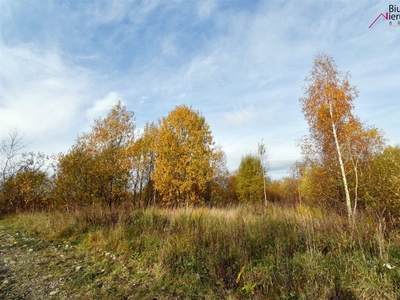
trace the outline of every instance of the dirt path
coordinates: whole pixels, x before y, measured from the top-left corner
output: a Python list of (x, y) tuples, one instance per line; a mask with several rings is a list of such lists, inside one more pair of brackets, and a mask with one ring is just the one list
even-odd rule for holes
[(16, 231), (15, 227), (9, 229), (8, 225), (0, 222), (0, 299), (26, 299), (30, 300), (45, 299), (108, 299), (154, 299), (147, 292), (152, 281), (151, 276), (151, 270), (145, 270), (138, 268), (135, 259), (129, 260), (130, 264), (126, 266), (126, 259), (121, 259), (114, 254), (98, 249), (91, 249), (76, 247), (68, 241), (52, 241), (40, 239), (34, 235)]
[(34, 237), (28, 236), (19, 232), (8, 232), (4, 226), (0, 224), (0, 299), (79, 299), (79, 294), (71, 293), (67, 287), (70, 282), (74, 278), (73, 274), (79, 271), (82, 267), (82, 257), (76, 257), (74, 254), (74, 247), (67, 244), (53, 244)]

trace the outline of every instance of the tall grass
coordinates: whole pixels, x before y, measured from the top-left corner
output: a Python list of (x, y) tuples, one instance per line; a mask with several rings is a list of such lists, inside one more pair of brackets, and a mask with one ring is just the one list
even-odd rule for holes
[[(45, 239), (68, 240), (85, 250), (98, 249), (112, 252), (128, 266), (135, 265), (135, 270), (141, 269), (147, 281), (151, 279), (151, 286), (143, 284), (141, 291), (150, 297), (200, 298), (309, 299), (400, 299), (400, 236), (398, 232), (385, 232), (383, 227), (366, 216), (360, 217), (355, 228), (349, 228), (346, 218), (301, 207), (296, 209), (271, 206), (265, 208), (239, 207), (222, 209), (212, 208), (171, 209), (151, 208), (142, 210), (126, 209), (116, 209), (110, 212), (107, 208), (95, 207), (72, 213), (42, 213), (19, 215), (5, 221), (23, 228), (28, 228)], [(385, 267), (385, 262), (397, 267), (392, 269)]]

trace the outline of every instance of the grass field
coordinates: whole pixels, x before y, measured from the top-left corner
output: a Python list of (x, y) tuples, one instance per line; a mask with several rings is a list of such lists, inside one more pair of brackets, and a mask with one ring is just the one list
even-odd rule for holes
[[(61, 276), (66, 280), (62, 287), (65, 295), (79, 295), (81, 299), (400, 299), (400, 235), (398, 231), (386, 229), (384, 221), (379, 222), (366, 216), (359, 217), (356, 227), (352, 229), (345, 218), (300, 206), (296, 208), (270, 206), (254, 208), (250, 207), (172, 209), (150, 208), (141, 210), (125, 208), (112, 211), (99, 207), (74, 212), (38, 213), (16, 215), (2, 219), (0, 223), (12, 237), (17, 233), (44, 241), (50, 245), (60, 245), (74, 251), (63, 254), (63, 263), (55, 264), (52, 276), (56, 279)], [(70, 257), (75, 263), (66, 264), (65, 256)], [(41, 266), (36, 266), (36, 272), (40, 272)], [(3, 297), (7, 291), (3, 286)], [(68, 271), (58, 269), (67, 267)]]

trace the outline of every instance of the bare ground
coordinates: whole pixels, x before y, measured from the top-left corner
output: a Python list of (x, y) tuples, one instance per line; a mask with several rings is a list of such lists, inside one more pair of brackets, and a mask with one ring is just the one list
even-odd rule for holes
[(74, 247), (66, 243), (62, 244), (53, 243), (18, 232), (8, 232), (4, 226), (0, 225), (0, 299), (74, 299), (79, 297), (79, 293), (72, 292), (69, 288), (74, 277), (74, 273), (78, 273), (86, 263), (85, 258), (76, 256), (74, 252)]
[(144, 268), (139, 265), (136, 258), (119, 257), (112, 253), (99, 249), (89, 249), (79, 247), (68, 241), (51, 241), (42, 239), (34, 235), (16, 231), (16, 228), (10, 228), (0, 222), (0, 299), (85, 299), (176, 299), (169, 296), (163, 297), (150, 292), (150, 286), (154, 285), (153, 268)]

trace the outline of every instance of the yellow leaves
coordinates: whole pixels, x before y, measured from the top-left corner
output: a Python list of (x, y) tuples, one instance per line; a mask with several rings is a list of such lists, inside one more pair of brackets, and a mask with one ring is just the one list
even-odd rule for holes
[(245, 268), (245, 266), (242, 266), (239, 273), (238, 274), (235, 282), (236, 282), (237, 285), (239, 283), (241, 279), (244, 274)]
[(134, 140), (134, 133), (135, 127), (134, 122), (135, 120), (133, 112), (128, 110), (118, 102), (110, 111), (108, 115), (103, 119), (97, 119), (92, 127), (92, 131), (83, 135), (82, 137), (78, 139), (88, 151), (94, 154), (98, 154), (109, 149), (116, 149), (133, 144)]
[(204, 194), (206, 191), (207, 183), (212, 180), (213, 172), (212, 168), (213, 154), (212, 147), (214, 143), (208, 125), (199, 113), (186, 106), (179, 106), (167, 116), (159, 121), (158, 137), (158, 141), (155, 148), (157, 155), (155, 163), (155, 169), (153, 177), (155, 181), (155, 187), (163, 197), (163, 201), (168, 204), (177, 205), (190, 202), (195, 203), (204, 201)]
[[(313, 68), (309, 76), (306, 80), (309, 84), (305, 89), (305, 96), (300, 99), (302, 109), (307, 121), (311, 127), (316, 126), (320, 127), (329, 126), (333, 122), (337, 123), (344, 118), (351, 116), (351, 111), (353, 107), (352, 101), (356, 98), (358, 94), (357, 89), (349, 84), (348, 79), (349, 75), (338, 71), (332, 57), (325, 54), (320, 54), (315, 58)], [(331, 119), (325, 122), (321, 120)]]
[(60, 158), (56, 184), (57, 188), (60, 192), (64, 201), (74, 201), (84, 206), (85, 202), (91, 203), (98, 199), (106, 202), (110, 205), (126, 193), (129, 188), (132, 167), (132, 158), (134, 155), (134, 129), (135, 131), (133, 112), (128, 110), (119, 102), (112, 108), (107, 116), (103, 119), (97, 119), (92, 127), (92, 131), (83, 135), (77, 139), (76, 143), (68, 154)]
[(359, 95), (356, 87), (350, 85), (349, 80), (349, 74), (338, 71), (332, 57), (325, 54), (318, 54), (315, 59), (313, 67), (306, 81), (309, 85), (305, 89), (305, 96), (300, 101), (304, 115), (310, 127), (310, 136), (308, 140), (302, 143), (302, 150), (303, 154), (318, 154), (322, 161), (337, 160), (338, 156), (342, 156), (344, 161), (352, 160), (352, 156), (359, 155), (364, 152), (363, 156), (367, 155), (366, 149), (373, 151), (371, 145), (378, 146), (382, 141), (381, 136), (374, 131), (364, 129), (362, 125), (354, 115), (352, 111), (354, 107), (352, 102)]
[(39, 170), (32, 170), (26, 169), (19, 172), (14, 176), (7, 178), (2, 187), (2, 196), (6, 197), (6, 201), (7, 205), (11, 205), (15, 211), (31, 209), (36, 209), (42, 207), (44, 203), (47, 200), (46, 195), (47, 192), (46, 187), (48, 180), (46, 173)]
[[(304, 173), (305, 178), (302, 182), (303, 188), (303, 195), (307, 193), (309, 198), (338, 201), (345, 199), (347, 212), (350, 219), (356, 206), (359, 194), (358, 189), (362, 185), (359, 167), (360, 163), (370, 161), (375, 153), (379, 152), (382, 148), (384, 140), (375, 128), (366, 128), (353, 114), (353, 101), (358, 95), (357, 89), (349, 83), (349, 73), (343, 73), (339, 71), (334, 63), (333, 58), (325, 54), (318, 54), (315, 59), (313, 67), (306, 81), (308, 85), (305, 89), (304, 97), (300, 101), (304, 115), (310, 127), (310, 136), (301, 142), (302, 151), (306, 158), (318, 163), (308, 172)], [(350, 198), (350, 190), (354, 196)]]
[(211, 193), (208, 189), (213, 176), (213, 169), (218, 159), (224, 156), (220, 153), (212, 151), (214, 144), (209, 127), (204, 118), (197, 112), (185, 106), (179, 106), (166, 117), (159, 121), (159, 126), (147, 123), (141, 136), (135, 140), (133, 112), (128, 111), (118, 103), (104, 119), (97, 119), (92, 127), (92, 131), (81, 136), (68, 154), (59, 158), (56, 188), (62, 192), (64, 202), (74, 200), (81, 204), (94, 202), (100, 200), (111, 205), (127, 195), (137, 203), (144, 204), (154, 203), (160, 194), (164, 203), (178, 205), (184, 203), (201, 203)]

